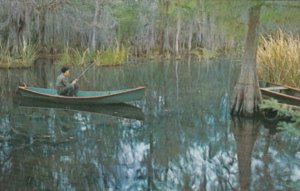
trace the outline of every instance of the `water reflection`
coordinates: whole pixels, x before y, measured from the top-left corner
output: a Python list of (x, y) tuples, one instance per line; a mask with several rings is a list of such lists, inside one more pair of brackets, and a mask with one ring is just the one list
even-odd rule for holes
[(259, 123), (256, 121), (251, 119), (241, 120), (237, 118), (236, 117), (233, 121), (234, 126), (233, 129), (233, 133), (236, 141), (237, 157), (238, 165), (239, 183), (241, 190), (249, 190), (250, 188), (251, 176), (251, 165), (253, 148), (258, 136)]
[(53, 108), (57, 110), (69, 110), (84, 111), (88, 112), (99, 113), (109, 115), (131, 119), (144, 120), (144, 114), (141, 108), (137, 107), (133, 105), (123, 103), (117, 104), (85, 105), (69, 104), (65, 104), (51, 103), (30, 98), (27, 98), (19, 96), (15, 96), (14, 99), (14, 106), (24, 110), (22, 111), (26, 113), (26, 109), (38, 108), (42, 108), (47, 109)]
[[(82, 108), (68, 108), (45, 104), (28, 102), (14, 103), (13, 98), (16, 85), (19, 81), (25, 81), (30, 85), (45, 87), (52, 87), (55, 79), (59, 72), (59, 67), (53, 67), (52, 63), (45, 60), (38, 62), (33, 69), (19, 70), (0, 70), (0, 113), (0, 190), (295, 190), (300, 179), (299, 154), (300, 146), (299, 138), (292, 137), (282, 131), (272, 134), (260, 121), (231, 119), (228, 114), (230, 90), (232, 86), (232, 76), (235, 72), (230, 60), (221, 59), (201, 63), (191, 60), (185, 62), (173, 61), (138, 63), (130, 63), (121, 67), (97, 67), (87, 72), (87, 76), (80, 81), (82, 89), (95, 90), (118, 89), (143, 85), (147, 87), (145, 99), (124, 107)], [(73, 74), (79, 73), (83, 68), (73, 68)]]

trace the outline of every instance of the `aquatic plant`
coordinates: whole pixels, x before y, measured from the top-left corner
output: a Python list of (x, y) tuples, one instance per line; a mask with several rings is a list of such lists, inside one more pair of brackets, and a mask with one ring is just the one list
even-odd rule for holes
[(76, 65), (80, 66), (84, 65), (90, 61), (91, 57), (92, 57), (90, 52), (89, 49), (87, 49), (83, 51), (81, 51), (77, 49), (73, 49), (73, 54), (74, 60), (73, 64)]
[(122, 46), (121, 47), (117, 46), (116, 48), (109, 48), (105, 50), (98, 50), (95, 52), (94, 59), (94, 63), (98, 65), (116, 65), (123, 64), (126, 58), (128, 57), (129, 49)]
[(58, 60), (58, 63), (62, 65), (69, 65), (67, 64), (71, 63), (71, 56), (69, 52), (70, 52), (70, 48), (67, 47), (63, 49), (63, 51), (60, 56)]
[(218, 56), (218, 52), (215, 50), (211, 50), (204, 48), (196, 48), (192, 50), (191, 49), (191, 54), (199, 58), (199, 59), (203, 58), (201, 59), (210, 59)]
[(36, 46), (32, 45), (28, 45), (26, 48), (26, 49), (23, 50), (20, 55), (21, 59), (20, 63), (21, 63), (22, 66), (31, 66), (34, 62), (36, 59), (38, 55), (38, 50)]
[[(292, 106), (286, 104), (278, 103), (278, 101), (274, 99), (265, 99), (259, 106), (261, 111), (265, 112), (265, 111), (269, 112), (271, 111), (273, 116), (272, 116), (274, 120), (279, 120), (278, 124), (278, 128), (282, 130), (284, 130), (294, 135), (299, 136), (300, 136), (300, 112), (299, 107)], [(288, 120), (283, 120), (286, 119)]]
[(257, 54), (258, 65), (257, 66), (258, 74), (260, 79), (273, 82), (280, 84), (284, 84), (296, 87), (300, 85), (300, 80), (299, 76), (300, 72), (300, 39), (292, 34), (285, 34), (282, 30), (278, 30), (274, 35), (260, 36), (259, 44)]
[(9, 55), (7, 49), (6, 50), (2, 44), (0, 44), (0, 68), (9, 68), (10, 64), (12, 63), (12, 59)]
[(75, 49), (67, 47), (65, 48), (64, 48), (62, 53), (59, 58), (58, 63), (60, 65), (69, 65), (82, 66), (89, 62), (91, 60), (92, 54), (89, 50), (90, 49), (83, 50)]
[(4, 46), (0, 44), (0, 67), (5, 68), (17, 68), (28, 67), (32, 66), (37, 57), (37, 47), (32, 45), (29, 45), (25, 48), (17, 55), (11, 55), (8, 49), (4, 48)]

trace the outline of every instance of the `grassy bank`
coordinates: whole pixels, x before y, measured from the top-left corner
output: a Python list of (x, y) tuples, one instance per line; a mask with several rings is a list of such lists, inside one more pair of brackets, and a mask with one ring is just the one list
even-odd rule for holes
[[(86, 64), (93, 60), (98, 65), (119, 65), (123, 63), (130, 57), (139, 57), (147, 59), (183, 59), (188, 56), (192, 56), (199, 59), (209, 59), (223, 55), (221, 54), (232, 55), (227, 51), (210, 50), (203, 48), (195, 48), (188, 52), (181, 52), (175, 56), (172, 52), (165, 53), (161, 53), (157, 50), (150, 50), (146, 53), (141, 55), (137, 55), (135, 50), (121, 45), (104, 49), (97, 50), (93, 52), (88, 49), (80, 49), (67, 47), (63, 47), (53, 52), (44, 47), (40, 48), (33, 46), (29, 46), (17, 56), (12, 56), (0, 43), (0, 68), (14, 68), (29, 67), (33, 64), (35, 59), (40, 56), (45, 56), (49, 55), (57, 61), (61, 65), (68, 65), (81, 66)], [(300, 87), (300, 38), (291, 34), (285, 33), (281, 30), (279, 30), (275, 33), (267, 36), (263, 35), (260, 36), (257, 57), (258, 62), (257, 67), (259, 78), (264, 80), (296, 87)], [(240, 52), (241, 48), (232, 50), (235, 54)]]
[(59, 52), (52, 53), (48, 51), (45, 51), (45, 48), (38, 48), (33, 46), (29, 46), (23, 51), (16, 55), (11, 55), (11, 53), (0, 45), (0, 68), (22, 68), (31, 67), (34, 63), (35, 60), (39, 57), (43, 57), (47, 58), (50, 56), (56, 60), (59, 65), (63, 65), (82, 66), (88, 63), (93, 60), (96, 65), (119, 65), (123, 63), (128, 57), (129, 53), (129, 49), (124, 47), (111, 48), (104, 50), (98, 50), (94, 52), (89, 51), (89, 49), (83, 50), (78, 49), (74, 48), (64, 48)]
[(14, 68), (29, 67), (33, 65), (35, 59), (39, 57), (44, 58), (54, 59), (60, 65), (79, 66), (83, 66), (93, 60), (96, 65), (120, 65), (122, 64), (131, 57), (135, 57), (153, 60), (170, 59), (184, 59), (190, 56), (200, 59), (210, 59), (219, 56), (220, 54), (218, 51), (210, 50), (203, 48), (197, 48), (193, 49), (189, 52), (180, 53), (176, 55), (170, 53), (164, 53), (160, 54), (158, 50), (149, 51), (147, 54), (143, 54), (138, 56), (128, 47), (122, 46), (112, 47), (105, 49), (97, 50), (93, 52), (88, 49), (81, 49), (68, 47), (56, 49), (54, 52), (52, 47), (48, 48), (44, 47), (36, 47), (30, 46), (25, 51), (20, 53), (19, 56), (11, 56), (9, 52), (4, 49), (0, 47), (0, 68)]
[(82, 50), (71, 48), (65, 48), (62, 53), (59, 57), (58, 62), (61, 65), (72, 65), (81, 66), (86, 64), (93, 60), (96, 65), (119, 65), (123, 63), (127, 58), (129, 53), (128, 48), (120, 47), (116, 47), (118, 48), (111, 48), (104, 50), (98, 50), (94, 52), (92, 52), (88, 49), (84, 50)]

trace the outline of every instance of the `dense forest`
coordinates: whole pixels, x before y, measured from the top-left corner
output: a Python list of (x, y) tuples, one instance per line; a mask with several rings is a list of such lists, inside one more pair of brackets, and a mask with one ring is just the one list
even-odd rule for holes
[(211, 50), (229, 50), (241, 47), (245, 38), (248, 14), (247, 9), (257, 3), (265, 3), (261, 17), (262, 23), (261, 32), (269, 32), (283, 26), (288, 32), (299, 32), (298, 26), (300, 22), (294, 22), (300, 18), (298, 6), (300, 5), (297, 1), (283, 2), (260, 1), (194, 0), (150, 0), (87, 0), (83, 1), (75, 0), (0, 0), (0, 39), (1, 49), (13, 54), (17, 54), (28, 47), (37, 45), (52, 51), (59, 51), (65, 47), (69, 47), (92, 51), (113, 48), (126, 48), (131, 55), (138, 56), (149, 54), (178, 54), (191, 52), (196, 53)]

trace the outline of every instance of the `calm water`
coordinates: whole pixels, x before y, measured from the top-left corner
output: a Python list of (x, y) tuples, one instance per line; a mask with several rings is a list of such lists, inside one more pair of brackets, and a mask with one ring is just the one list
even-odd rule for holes
[[(49, 61), (41, 60), (32, 69), (20, 70), (0, 70), (0, 190), (131, 190), (160, 190), (165, 191), (186, 190), (295, 190), (300, 181), (300, 139), (284, 132), (276, 131), (261, 121), (231, 119), (228, 111), (230, 106), (230, 92), (236, 73), (231, 60), (221, 59), (207, 62), (193, 61), (194, 60), (135, 63), (117, 67), (93, 67), (80, 81), (81, 90), (119, 89), (143, 85), (147, 86), (146, 95), (143, 100), (120, 106), (104, 106), (66, 109), (35, 103), (21, 103), (13, 97), (17, 84), (21, 81), (31, 85), (42, 87), (53, 87), (55, 79), (59, 72), (59, 68), (52, 65)], [(82, 68), (74, 68), (71, 72), (74, 76), (82, 71)]]

